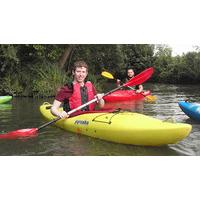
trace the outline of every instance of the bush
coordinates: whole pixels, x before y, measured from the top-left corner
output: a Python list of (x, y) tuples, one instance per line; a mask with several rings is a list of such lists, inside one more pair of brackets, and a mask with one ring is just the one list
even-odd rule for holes
[(36, 76), (33, 81), (33, 86), (32, 88), (33, 96), (38, 97), (46, 97), (55, 96), (55, 95), (60, 87), (66, 83), (68, 78), (66, 73), (64, 72), (54, 64), (46, 63), (48, 64), (42, 64), (35, 66), (35, 69), (34, 69)]

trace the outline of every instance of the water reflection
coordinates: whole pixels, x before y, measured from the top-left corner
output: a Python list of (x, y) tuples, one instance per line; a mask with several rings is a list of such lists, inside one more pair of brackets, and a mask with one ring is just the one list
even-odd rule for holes
[(1, 112), (5, 110), (11, 110), (12, 108), (12, 104), (0, 104), (0, 112)]
[(12, 113), (12, 104), (0, 104), (0, 134), (4, 132), (5, 132), (7, 124), (11, 123)]
[(120, 109), (129, 111), (136, 112), (136, 111), (142, 113), (144, 108), (144, 101), (140, 100), (140, 101), (131, 100), (133, 101), (126, 101), (114, 102), (106, 103), (104, 107), (104, 109)]

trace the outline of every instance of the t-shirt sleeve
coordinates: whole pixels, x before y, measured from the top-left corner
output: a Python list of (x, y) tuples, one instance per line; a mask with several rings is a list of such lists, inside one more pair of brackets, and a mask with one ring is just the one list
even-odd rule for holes
[(62, 102), (66, 99), (69, 99), (70, 98), (72, 94), (72, 90), (71, 90), (66, 86), (64, 86), (60, 88), (55, 97), (56, 100)]

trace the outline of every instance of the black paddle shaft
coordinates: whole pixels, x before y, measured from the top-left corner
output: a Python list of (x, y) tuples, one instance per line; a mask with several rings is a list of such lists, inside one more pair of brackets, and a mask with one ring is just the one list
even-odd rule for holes
[(44, 124), (39, 127), (38, 126), (38, 130), (39, 130), (57, 121), (61, 119), (60, 117), (56, 118), (55, 119)]

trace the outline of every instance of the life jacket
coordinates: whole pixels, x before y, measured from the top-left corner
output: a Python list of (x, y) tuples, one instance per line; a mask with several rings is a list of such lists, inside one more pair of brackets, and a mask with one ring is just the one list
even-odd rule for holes
[[(84, 85), (84, 87), (81, 87), (78, 83), (74, 83), (72, 84), (73, 92), (71, 97), (70, 97), (68, 101), (66, 99), (65, 103), (64, 110), (67, 111), (74, 109), (93, 99), (95, 95), (93, 91), (93, 86), (91, 82), (89, 81), (87, 81)], [(93, 103), (87, 106), (80, 110), (84, 111), (86, 110), (90, 111), (94, 110), (95, 106), (95, 103)], [(69, 105), (66, 105), (67, 104)]]

